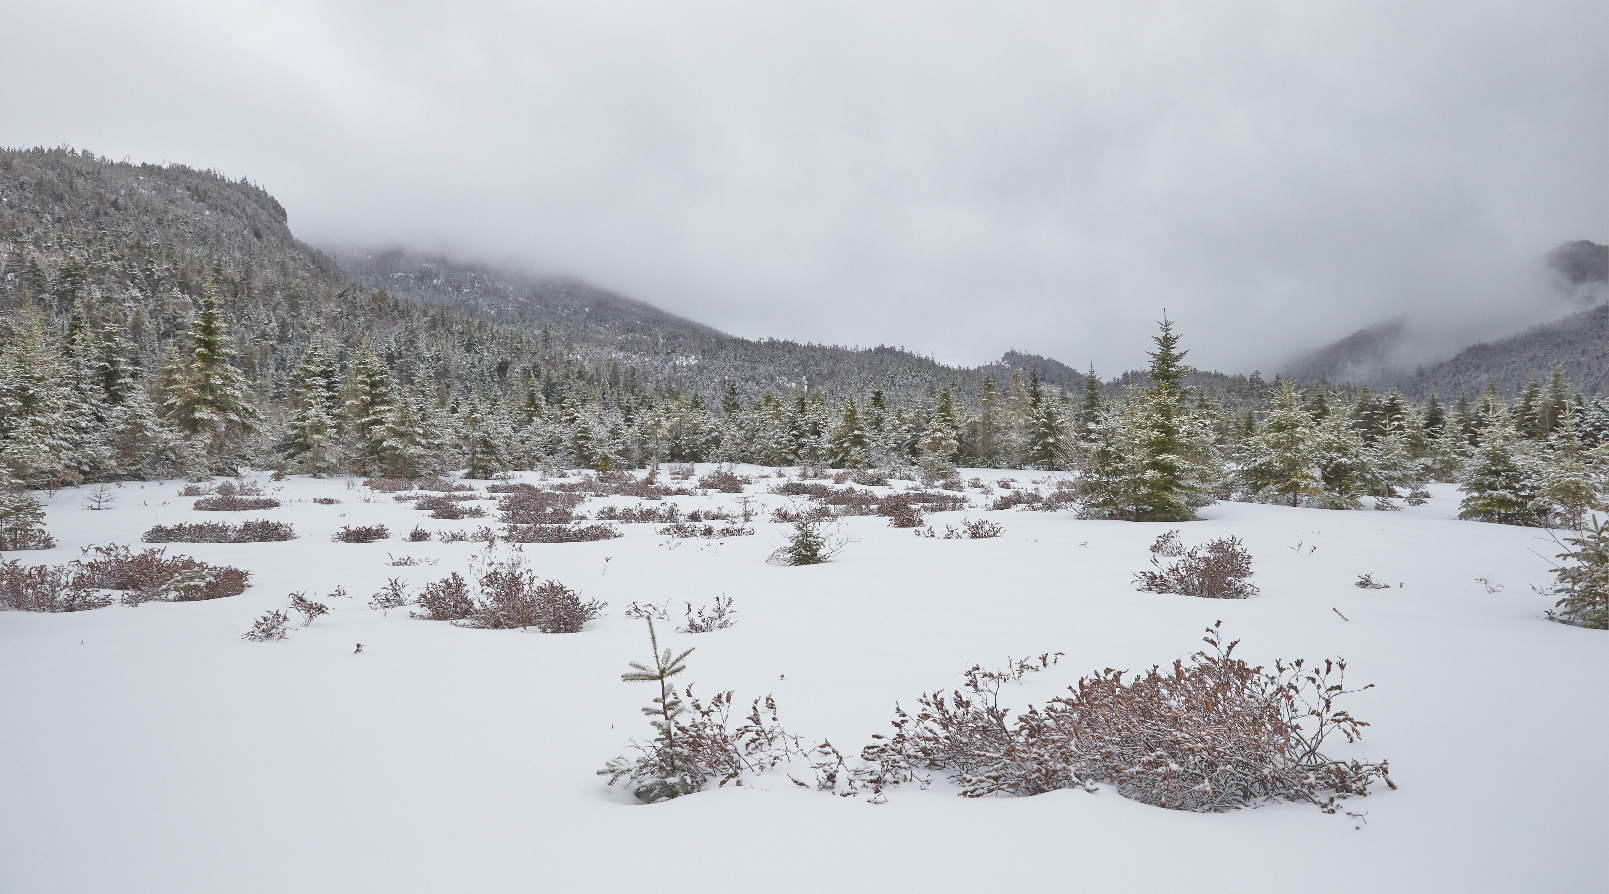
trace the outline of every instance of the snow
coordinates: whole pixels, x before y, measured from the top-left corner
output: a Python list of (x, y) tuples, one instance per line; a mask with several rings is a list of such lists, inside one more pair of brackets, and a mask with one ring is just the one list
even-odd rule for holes
[[(252, 570), (252, 587), (233, 599), (50, 615), (0, 611), (0, 891), (614, 891), (644, 886), (673, 891), (978, 891), (1020, 885), (1033, 889), (1244, 891), (1296, 886), (1305, 891), (1599, 891), (1609, 877), (1605, 634), (1545, 621), (1549, 559), (1558, 549), (1545, 531), (1456, 520), (1457, 492), (1441, 485), (1427, 505), (1397, 512), (1335, 511), (1220, 502), (1183, 526), (1076, 520), (1070, 513), (959, 511), (928, 516), (937, 528), (984, 516), (1005, 526), (999, 540), (925, 540), (873, 516), (844, 520), (856, 540), (828, 565), (792, 568), (765, 564), (789, 528), (756, 520), (757, 535), (717, 542), (660, 538), (653, 525), (627, 524), (620, 540), (523, 547), (536, 571), (610, 607), (578, 635), (464, 629), (367, 608), (368, 598), (393, 576), (417, 586), (465, 569), (484, 544), (403, 543), (410, 528), (471, 530), (496, 519), (437, 521), (346, 479), (262, 481), (285, 505), (256, 513), (195, 513), (175, 482), (124, 485), (110, 511), (84, 510), (85, 488), (45, 499), (56, 549), (5, 557), (66, 563), (88, 544), (131, 543), (152, 524), (268, 517), (294, 523), (299, 540), (256, 544), (168, 544), (168, 552)], [(1219, 619), (1245, 659), (1346, 657), (1349, 685), (1376, 684), (1349, 707), (1372, 725), (1358, 744), (1332, 743), (1331, 756), (1389, 760), (1398, 789), (1346, 802), (1362, 819), (1290, 803), (1209, 816), (1162, 810), (1100, 792), (1065, 791), (1031, 798), (961, 799), (947, 783), (892, 790), (883, 806), (795, 787), (783, 774), (647, 807), (594, 774), (632, 737), (647, 738), (648, 686), (620, 682), (628, 662), (649, 660), (645, 626), (621, 613), (634, 600), (709, 605), (722, 592), (735, 599), (736, 627), (699, 636), (660, 632), (667, 647), (697, 646), (684, 679), (703, 695), (733, 688), (741, 701), (774, 692), (788, 731), (854, 753), (920, 692), (958, 685), (965, 667), (1061, 650), (1060, 664), (1006, 688), (1016, 708), (1046, 701), (1089, 670), (1163, 665), (1200, 647), (1201, 630)], [(1239, 602), (1135, 592), (1151, 540), (1173, 526), (1187, 545), (1234, 533), (1252, 552), (1260, 596)], [(239, 635), (294, 590), (331, 605), (332, 612), (278, 643), (246, 643)], [(330, 542), (338, 527), (385, 522), (394, 539), (363, 545)], [(685, 509), (736, 505), (736, 494), (673, 498)], [(1353, 586), (1363, 572), (1394, 586), (1379, 591)], [(988, 481), (1031, 474), (965, 470)], [(387, 554), (436, 563), (394, 568)]]

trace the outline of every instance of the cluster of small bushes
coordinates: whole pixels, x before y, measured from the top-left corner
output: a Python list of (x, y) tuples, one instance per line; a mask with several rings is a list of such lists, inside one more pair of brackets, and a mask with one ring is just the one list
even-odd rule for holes
[(253, 483), (248, 482), (240, 483), (224, 481), (211, 491), (211, 496), (204, 496), (193, 504), (194, 509), (204, 511), (248, 511), (277, 508), (281, 505), (278, 500), (262, 496), (259, 488)]
[(744, 493), (746, 486), (753, 482), (750, 478), (738, 475), (733, 472), (725, 470), (715, 470), (698, 479), (698, 486), (703, 489), (712, 490), (723, 493), (738, 494)]
[(1063, 696), (1013, 719), (1000, 702), (1000, 686), (1037, 667), (1025, 662), (1002, 674), (970, 669), (963, 689), (920, 696), (915, 714), (896, 709), (893, 734), (863, 749), (861, 766), (849, 767), (840, 760), (818, 779), (818, 786), (844, 794), (869, 790), (877, 798), (885, 787), (910, 782), (926, 785), (928, 771), (942, 771), (961, 786), (962, 796), (1031, 795), (1059, 789), (1112, 785), (1125, 797), (1155, 806), (1198, 812), (1220, 812), (1271, 801), (1305, 801), (1333, 814), (1347, 797), (1367, 795), (1370, 785), (1382, 781), (1393, 789), (1387, 762), (1336, 761), (1321, 751), (1332, 736), (1356, 742), (1366, 724), (1335, 704), (1346, 695), (1344, 661), (1275, 663), (1272, 672), (1233, 657), (1236, 642), (1223, 647), (1216, 623), (1204, 637), (1208, 647), (1164, 669), (1156, 667), (1133, 676), (1110, 668), (1085, 676)]
[[(283, 640), (288, 637), (290, 617), (285, 610), (272, 610), (259, 617), (252, 627), (241, 637), (249, 641), (264, 642)], [(295, 611), (303, 617), (302, 627), (307, 627), (318, 617), (329, 613), (329, 605), (311, 600), (305, 593), (294, 592), (289, 595), (288, 609)], [(346, 595), (339, 587), (332, 596), (337, 597)]]
[(655, 523), (662, 524), (681, 522), (681, 511), (675, 503), (666, 502), (658, 506), (653, 506), (641, 503), (630, 507), (605, 506), (599, 509), (594, 515), (598, 520), (625, 523)]
[(509, 525), (565, 525), (577, 520), (574, 509), (586, 499), (586, 495), (570, 492), (542, 490), (524, 484), (520, 489), (506, 492), (499, 500), (500, 520)]
[(659, 535), (680, 539), (697, 538), (714, 539), (732, 537), (749, 536), (755, 533), (753, 528), (738, 526), (727, 526), (717, 527), (709, 524), (699, 525), (687, 522), (681, 522), (656, 529)]
[[(437, 533), (436, 538), (441, 543), (479, 542), (486, 543), (494, 542), (498, 535), (489, 527), (482, 525), (471, 531), (442, 531)], [(409, 535), (411, 540), (413, 535)]]
[(127, 546), (113, 545), (86, 548), (88, 558), (57, 566), (25, 566), (16, 560), (0, 562), (0, 607), (12, 610), (51, 612), (79, 611), (107, 606), (114, 600), (100, 591), (124, 591), (123, 603), (134, 606), (149, 601), (195, 601), (236, 596), (248, 586), (250, 572), (227, 566), (216, 566), (185, 556), (169, 556), (160, 547), (133, 553)]
[(604, 524), (578, 525), (512, 524), (505, 528), (505, 539), (517, 543), (558, 543), (587, 542), (611, 539), (622, 536), (618, 529)]
[[(576, 592), (553, 580), (540, 581), (518, 556), (499, 562), (490, 562), (477, 573), (472, 572), (473, 583), (457, 572), (424, 587), (412, 602), (419, 610), (412, 615), (426, 620), (449, 621), (459, 626), (488, 629), (534, 628), (545, 633), (578, 633), (587, 622), (599, 616), (606, 604), (596, 600), (583, 601)], [(376, 608), (390, 608), (408, 604), (405, 591), (399, 582), (394, 580), (370, 602)]]
[[(1251, 556), (1237, 537), (1218, 538), (1201, 545), (1187, 549), (1180, 543), (1176, 529), (1159, 537), (1151, 546), (1153, 570), (1137, 573), (1135, 582), (1141, 590), (1160, 593), (1169, 593), (1207, 598), (1240, 599), (1255, 595), (1259, 589), (1247, 581), (1251, 574)], [(1177, 560), (1164, 568), (1162, 558), (1172, 558)]]
[(350, 543), (368, 543), (391, 538), (390, 532), (384, 524), (363, 526), (344, 526), (332, 536), (332, 541)]
[(240, 543), (288, 541), (296, 538), (292, 526), (288, 523), (265, 520), (251, 520), (235, 525), (220, 522), (182, 523), (167, 526), (159, 525), (153, 527), (142, 535), (142, 541), (149, 543)]

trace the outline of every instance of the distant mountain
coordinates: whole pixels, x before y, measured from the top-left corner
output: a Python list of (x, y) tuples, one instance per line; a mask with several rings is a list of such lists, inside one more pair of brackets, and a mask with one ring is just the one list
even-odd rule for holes
[(1561, 364), (1576, 386), (1589, 393), (1606, 390), (1604, 381), (1609, 365), (1609, 343), (1606, 339), (1604, 299), (1609, 296), (1609, 247), (1583, 240), (1563, 244), (1545, 256), (1549, 267), (1558, 275), (1558, 286), (1579, 303), (1597, 306), (1497, 341), (1470, 346), (1452, 357), (1425, 367), (1407, 359), (1428, 327), (1402, 316), (1361, 330), (1323, 348), (1304, 354), (1287, 365), (1285, 375), (1301, 382), (1347, 383), (1383, 387), (1396, 386), (1420, 398), (1432, 387), (1445, 395), (1463, 385), (1478, 390), (1491, 380), (1510, 394), (1534, 379), (1546, 379), (1555, 363)]
[(970, 393), (987, 374), (1004, 383), (1015, 372), (1026, 377), (1036, 364), (1048, 387), (1082, 388), (1083, 374), (1053, 359), (1009, 351), (995, 363), (976, 368), (951, 367), (899, 347), (851, 348), (779, 340), (741, 338), (573, 279), (534, 277), (442, 257), (395, 250), (373, 254), (341, 254), (337, 260), (343, 272), (367, 291), (383, 290), (390, 296), (507, 326), (551, 349), (575, 355), (590, 367), (606, 371), (612, 366), (637, 369), (647, 382), (713, 396), (731, 380), (747, 400), (766, 390), (786, 392), (802, 388), (867, 392), (874, 388), (904, 397), (934, 394), (942, 383)]
[(1556, 363), (1578, 390), (1587, 395), (1609, 393), (1609, 303), (1600, 305), (1498, 341), (1471, 346), (1450, 359), (1395, 381), (1411, 396), (1422, 397), (1432, 388), (1444, 397), (1464, 386), (1475, 392), (1491, 381), (1506, 394), (1515, 394), (1532, 380), (1546, 380)]

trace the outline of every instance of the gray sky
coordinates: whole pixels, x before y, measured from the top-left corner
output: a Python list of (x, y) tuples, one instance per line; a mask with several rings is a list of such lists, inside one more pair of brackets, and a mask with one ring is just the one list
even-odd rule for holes
[(1454, 321), (1447, 343), (1509, 331), (1566, 309), (1545, 286), (1539, 256), (1566, 239), (1609, 241), (1609, 10), (1602, 0), (1410, 2), (841, 3), (487, 2), (252, 2), (248, 0), (0, 0), (0, 145), (77, 145), (117, 159), (180, 162), (253, 179), (282, 200), (297, 234), (319, 245), (414, 246), (577, 276), (739, 335), (905, 346), (953, 363), (983, 363), (1011, 346), (1112, 373), (1139, 364), (1161, 309), (1180, 321), (1195, 364), (1228, 371), (1273, 370), (1289, 355), (1398, 314)]

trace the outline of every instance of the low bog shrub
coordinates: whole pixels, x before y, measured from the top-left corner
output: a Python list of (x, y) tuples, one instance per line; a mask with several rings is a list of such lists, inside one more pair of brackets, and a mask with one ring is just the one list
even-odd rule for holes
[(334, 534), (332, 538), (335, 542), (356, 543), (368, 543), (390, 538), (390, 533), (387, 527), (382, 524), (366, 526), (345, 526)]
[[(1177, 532), (1168, 532), (1153, 544), (1151, 561), (1156, 570), (1140, 572), (1134, 578), (1140, 590), (1208, 598), (1241, 599), (1256, 595), (1258, 588), (1246, 580), (1251, 576), (1251, 557), (1237, 537), (1218, 538), (1203, 545), (1184, 550), (1177, 542)], [(1161, 559), (1170, 556), (1177, 556), (1176, 562), (1164, 568)]]
[(157, 525), (143, 534), (141, 540), (148, 543), (235, 543), (288, 541), (296, 538), (292, 526), (287, 523), (264, 520), (251, 520), (235, 525), (220, 522), (182, 523), (169, 526)]
[(517, 543), (558, 543), (589, 542), (617, 538), (622, 536), (619, 530), (608, 525), (596, 524), (581, 526), (555, 525), (522, 525), (510, 524), (505, 530), (505, 539)]

